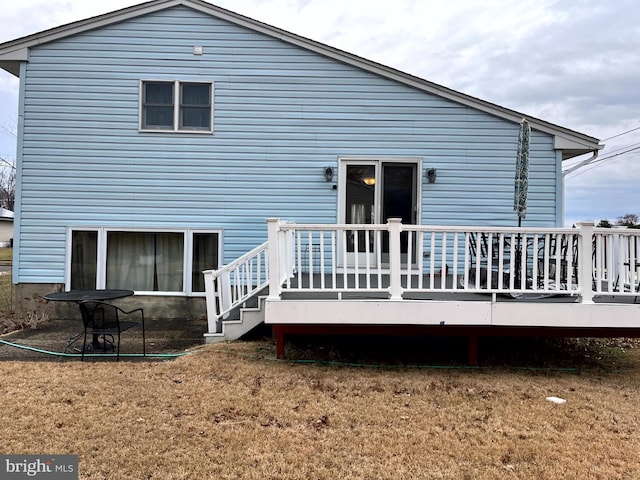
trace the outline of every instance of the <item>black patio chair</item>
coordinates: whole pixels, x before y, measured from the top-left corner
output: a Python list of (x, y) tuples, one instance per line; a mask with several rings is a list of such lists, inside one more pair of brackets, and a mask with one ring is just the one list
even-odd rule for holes
[[(546, 259), (548, 263), (548, 282), (555, 282), (558, 276), (560, 283), (566, 285), (569, 281), (569, 275), (571, 275), (571, 279), (574, 284), (578, 282), (578, 269), (579, 265), (578, 250), (578, 238), (575, 234), (570, 244), (568, 235), (560, 235), (559, 243), (555, 236), (549, 238), (549, 244)], [(544, 239), (538, 249), (538, 284), (542, 285), (544, 281), (545, 247)], [(569, 265), (569, 249), (571, 249), (571, 265)]]
[[(82, 359), (83, 361), (87, 343), (87, 336), (92, 334), (94, 348), (99, 344), (98, 337), (103, 336), (103, 350), (106, 351), (108, 342), (106, 337), (111, 337), (111, 346), (115, 340), (116, 357), (119, 361), (120, 353), (121, 334), (126, 331), (140, 324), (142, 329), (143, 356), (146, 356), (146, 343), (145, 334), (144, 313), (142, 308), (126, 311), (119, 307), (110, 303), (99, 301), (87, 300), (79, 303), (84, 326), (84, 342), (82, 350)], [(140, 321), (122, 321), (121, 316), (129, 316), (139, 313)]]
[[(480, 287), (483, 288), (487, 287), (488, 273), (489, 275), (488, 266), (491, 263), (491, 275), (492, 281), (489, 288), (498, 288), (498, 276), (502, 274), (503, 280), (503, 286), (508, 285), (509, 281), (510, 257), (510, 240), (507, 236), (502, 237), (497, 233), (490, 235), (484, 232), (480, 233), (478, 238), (476, 233), (472, 232), (468, 236), (469, 255), (471, 267), (468, 273), (468, 278), (474, 282), (476, 277), (476, 266), (478, 267), (480, 280)], [(502, 263), (502, 271), (498, 271), (500, 266), (499, 257), (500, 249), (502, 249), (503, 256)], [(491, 236), (491, 262), (489, 260), (489, 239)], [(460, 285), (464, 287), (464, 277), (460, 277)]]

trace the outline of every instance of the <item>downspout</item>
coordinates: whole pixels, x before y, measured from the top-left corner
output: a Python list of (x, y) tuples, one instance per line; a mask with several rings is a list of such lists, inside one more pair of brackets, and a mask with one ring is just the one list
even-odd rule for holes
[(575, 171), (580, 168), (589, 164), (595, 162), (598, 157), (599, 153), (599, 149), (595, 149), (591, 152), (593, 153), (591, 157), (573, 166), (562, 172), (562, 180), (561, 184), (562, 188), (561, 201), (561, 212), (559, 218), (563, 220), (559, 226), (561, 227), (564, 222), (565, 208), (565, 197), (564, 199), (565, 191), (565, 179), (566, 175)]
[(566, 170), (562, 172), (563, 178), (568, 174), (580, 168), (596, 161), (596, 160), (599, 155), (599, 150), (596, 149), (592, 151), (593, 155), (589, 158)]

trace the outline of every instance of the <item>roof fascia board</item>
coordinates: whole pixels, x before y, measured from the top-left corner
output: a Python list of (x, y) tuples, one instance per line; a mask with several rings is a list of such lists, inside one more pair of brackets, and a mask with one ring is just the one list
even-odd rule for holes
[(442, 86), (398, 70), (278, 28), (200, 0), (153, 0), (148, 2), (58, 27), (5, 43), (0, 46), (0, 56), (14, 52), (21, 57), (19, 61), (26, 61), (24, 51), (30, 47), (53, 41), (90, 30), (175, 6), (182, 5), (281, 40), (367, 71), (399, 82), (417, 89), (464, 105), (512, 122), (519, 123), (523, 117), (527, 118), (533, 129), (556, 136), (556, 146), (565, 143), (559, 139), (577, 143), (589, 150), (602, 148), (598, 139), (556, 125)]
[(28, 60), (29, 51), (27, 47), (18, 48), (5, 52), (4, 53), (0, 52), (0, 62), (5, 61), (12, 61), (19, 62)]
[(57, 40), (80, 33), (116, 23), (177, 5), (187, 3), (183, 0), (155, 0), (137, 5), (81, 20), (13, 40), (0, 45), (0, 55), (11, 52), (15, 50), (28, 48)]
[(573, 138), (569, 138), (557, 135), (556, 135), (554, 139), (554, 148), (559, 150), (570, 149), (577, 149), (575, 150), (584, 149), (589, 149), (590, 152), (595, 149), (599, 150), (605, 147), (602, 145), (598, 145), (594, 148), (592, 148), (591, 144), (577, 141)]

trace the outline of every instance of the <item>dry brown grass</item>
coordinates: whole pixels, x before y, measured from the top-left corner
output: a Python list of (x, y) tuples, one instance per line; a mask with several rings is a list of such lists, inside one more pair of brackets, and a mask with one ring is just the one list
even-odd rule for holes
[[(12, 280), (11, 271), (6, 272), (0, 272), (0, 334), (2, 334), (16, 330), (35, 328), (39, 323), (48, 320), (48, 315), (42, 312), (28, 312), (26, 316), (22, 317), (15, 314), (15, 289)], [(12, 266), (12, 248), (0, 248), (0, 265), (8, 266)]]
[(4, 273), (0, 273), (0, 317), (10, 316), (14, 310), (14, 290), (12, 282), (11, 274), (9, 271)]
[[(508, 478), (623, 479), (640, 478), (640, 394), (638, 350), (627, 350), (624, 365), (628, 370), (619, 374), (592, 367), (581, 373), (562, 371), (528, 371), (494, 367), (487, 369), (366, 368), (273, 361), (275, 347), (267, 340), (210, 346), (171, 362), (22, 363), (8, 362), (0, 364), (2, 408), (0, 438), (3, 453), (68, 453), (80, 456), (80, 479), (485, 479)], [(552, 394), (568, 399), (565, 405), (555, 405), (544, 399)]]

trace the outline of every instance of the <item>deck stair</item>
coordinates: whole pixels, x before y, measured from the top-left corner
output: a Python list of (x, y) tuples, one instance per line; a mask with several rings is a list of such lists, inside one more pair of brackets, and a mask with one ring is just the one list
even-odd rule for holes
[(205, 341), (208, 343), (216, 343), (224, 341), (229, 341), (238, 339), (245, 335), (264, 322), (265, 317), (264, 308), (264, 302), (267, 296), (264, 291), (261, 295), (256, 295), (230, 313), (228, 318), (222, 320), (219, 324), (220, 331), (205, 333)]
[(205, 342), (210, 343), (237, 339), (265, 321), (264, 304), (269, 287), (268, 251), (266, 242), (217, 270), (204, 270), (205, 288), (207, 304), (208, 331), (205, 335)]

